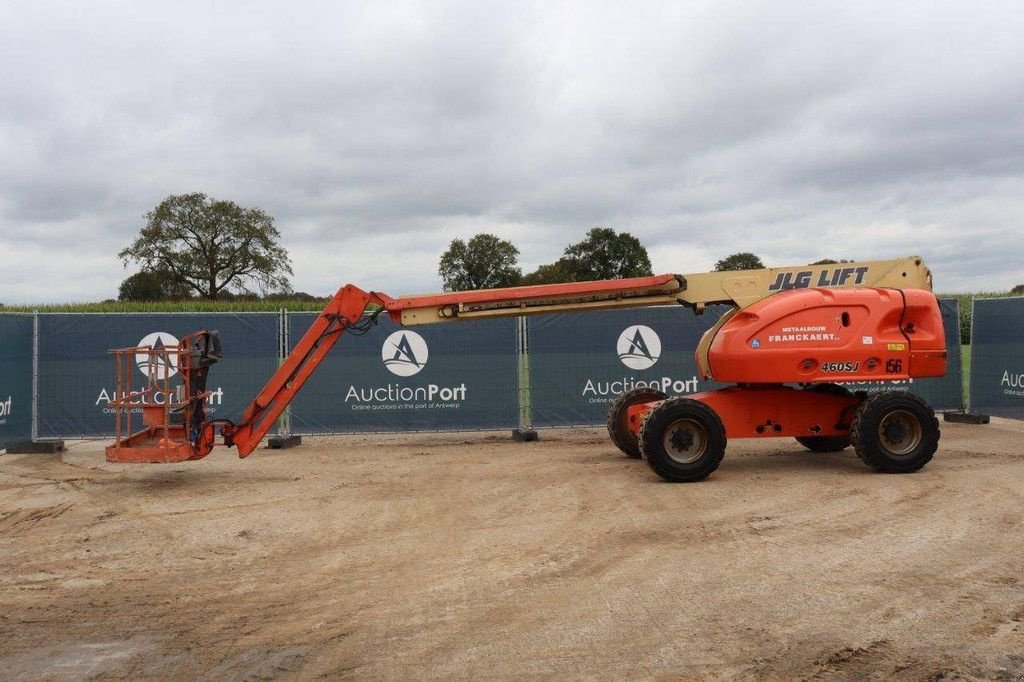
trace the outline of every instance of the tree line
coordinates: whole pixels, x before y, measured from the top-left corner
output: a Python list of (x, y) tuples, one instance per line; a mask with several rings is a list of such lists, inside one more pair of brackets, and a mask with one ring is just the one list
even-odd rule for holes
[[(214, 301), (236, 299), (293, 300), (318, 300), (314, 295), (293, 291), (289, 278), (293, 273), (287, 250), (280, 243), (281, 236), (272, 216), (258, 208), (245, 208), (232, 201), (214, 199), (200, 192), (167, 197), (143, 217), (145, 222), (137, 237), (117, 255), (126, 265), (135, 264), (141, 269), (120, 283), (119, 298), (123, 301), (160, 301), (196, 298)], [(636, 236), (607, 227), (592, 227), (580, 241), (567, 245), (559, 258), (524, 274), (519, 264), (520, 251), (512, 242), (485, 232), (466, 239), (454, 239), (440, 257), (438, 269), (445, 291), (454, 291), (638, 277), (654, 274), (647, 249)], [(716, 261), (715, 271), (760, 269), (766, 266), (758, 255), (741, 251)], [(852, 262), (848, 260), (821, 259), (810, 265)]]
[(438, 271), (446, 291), (459, 291), (505, 287), (647, 276), (653, 274), (647, 250), (635, 236), (606, 227), (595, 227), (579, 242), (568, 245), (558, 259), (524, 275), (518, 263), (520, 251), (513, 243), (491, 234), (480, 233), (467, 240), (455, 239), (441, 256)]
[[(145, 223), (136, 239), (117, 255), (127, 265), (139, 265), (139, 271), (126, 278), (119, 287), (120, 301), (159, 301), (197, 298), (209, 300), (266, 299), (283, 298), (303, 300), (316, 299), (312, 295), (292, 290), (289, 277), (293, 273), (287, 251), (280, 243), (280, 234), (271, 216), (258, 208), (244, 208), (233, 202), (213, 199), (202, 193), (169, 196), (144, 216)], [(518, 263), (519, 249), (510, 242), (490, 234), (478, 234), (466, 240), (454, 239), (440, 258), (439, 271), (445, 290), (452, 291), (551, 283), (636, 277), (653, 274), (646, 249), (634, 235), (599, 226), (590, 230), (582, 241), (567, 246), (559, 259), (524, 275)]]
[[(441, 257), (438, 271), (446, 291), (461, 291), (527, 285), (548, 284), (648, 276), (653, 274), (650, 260), (646, 248), (634, 235), (605, 227), (595, 227), (579, 242), (568, 245), (559, 259), (524, 275), (518, 263), (520, 251), (512, 242), (487, 233), (478, 234), (468, 240), (454, 239)], [(761, 258), (751, 252), (738, 252), (715, 262), (714, 271), (732, 271), (762, 269), (766, 267)], [(847, 259), (834, 260), (825, 258), (809, 265), (835, 264), (853, 262)]]

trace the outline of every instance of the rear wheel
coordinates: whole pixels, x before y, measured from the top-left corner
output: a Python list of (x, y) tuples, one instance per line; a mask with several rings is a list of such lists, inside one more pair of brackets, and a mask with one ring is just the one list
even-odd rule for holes
[(940, 433), (937, 419), (931, 407), (922, 399), (910, 393), (890, 391), (874, 395), (865, 400), (855, 411), (851, 426), (851, 437), (859, 458), (877, 471), (888, 473), (906, 473), (917, 471), (929, 462), (937, 449)]
[[(797, 442), (813, 452), (824, 453), (841, 451), (851, 445), (851, 440), (848, 434), (843, 436), (800, 436), (796, 437)], [(852, 396), (849, 390), (836, 384), (826, 383), (812, 385), (804, 390), (832, 395)]]
[(687, 398), (678, 397), (665, 400), (646, 414), (640, 428), (639, 444), (642, 457), (654, 472), (666, 480), (676, 482), (689, 482), (702, 480), (717, 469), (724, 455), (727, 440), (723, 424), (714, 410), (699, 401)]
[(634, 405), (664, 400), (668, 397), (664, 392), (653, 388), (641, 387), (622, 394), (614, 402), (608, 412), (606, 423), (609, 435), (612, 441), (618, 449), (631, 458), (640, 458), (640, 451), (637, 437), (630, 430), (628, 426), (628, 409)]

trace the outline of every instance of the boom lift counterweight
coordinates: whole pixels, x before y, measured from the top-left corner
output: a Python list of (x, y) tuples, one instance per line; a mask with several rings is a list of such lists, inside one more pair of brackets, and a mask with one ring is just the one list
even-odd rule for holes
[[(839, 450), (853, 443), (859, 456), (878, 471), (914, 471), (929, 461), (937, 446), (939, 428), (930, 407), (908, 393), (888, 392), (870, 397), (852, 394), (835, 382), (897, 380), (945, 374), (946, 354), (941, 315), (931, 288), (931, 273), (918, 256), (898, 260), (683, 275), (670, 274), (639, 278), (424, 295), (395, 298), (349, 285), (340, 289), (246, 410), (239, 423), (205, 419), (205, 371), (221, 355), (215, 332), (202, 332), (185, 338), (175, 353), (193, 359), (182, 366), (184, 393), (179, 405), (184, 429), (158, 421), (172, 418), (170, 410), (151, 414), (147, 438), (134, 433), (121, 437), (106, 450), (109, 461), (164, 462), (203, 458), (213, 449), (218, 428), (226, 445), (237, 447), (240, 457), (249, 456), (343, 333), (362, 334), (384, 313), (405, 326), (547, 313), (682, 304), (701, 314), (707, 305), (722, 303), (733, 305), (702, 338), (695, 352), (700, 377), (735, 385), (722, 389), (674, 399), (649, 388), (622, 394), (609, 411), (608, 428), (613, 442), (627, 455), (643, 458), (660, 477), (676, 481), (700, 480), (710, 474), (723, 458), (727, 438), (791, 436), (814, 451)], [(163, 439), (151, 438), (162, 428)]]

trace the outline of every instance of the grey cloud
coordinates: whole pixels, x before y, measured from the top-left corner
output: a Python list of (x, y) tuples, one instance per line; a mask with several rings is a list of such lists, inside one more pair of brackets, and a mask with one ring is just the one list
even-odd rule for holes
[[(316, 3), (287, 8), (269, 4), (22, 3), (5, 6), (0, 37), (0, 156), (0, 259), (18, 254), (1, 298), (7, 302), (110, 297), (124, 273), (114, 255), (140, 227), (143, 214), (167, 194), (198, 190), (264, 208), (274, 214), (296, 262), (295, 287), (326, 294), (347, 280), (390, 291), (437, 290), (436, 259), (452, 238), (489, 230), (517, 241), (526, 269), (550, 261), (594, 224), (633, 231), (649, 246), (656, 270), (699, 271), (735, 250), (754, 250), (776, 265), (829, 257), (874, 258), (921, 252), (934, 267), (939, 289), (1004, 288), (1024, 280), (1015, 255), (1024, 247), (1020, 190), (1024, 174), (1024, 11), (1018, 3), (909, 3), (890, 5), (718, 2), (627, 5), (583, 3)], [(40, 255), (59, 244), (82, 255), (66, 272)]]

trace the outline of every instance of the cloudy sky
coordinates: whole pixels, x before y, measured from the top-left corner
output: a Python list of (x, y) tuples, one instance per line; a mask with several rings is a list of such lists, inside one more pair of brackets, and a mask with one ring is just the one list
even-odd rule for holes
[(526, 270), (552, 260), (593, 226), (610, 226), (636, 234), (648, 247), (656, 271), (700, 272), (735, 250), (754, 251), (770, 265), (798, 264), (824, 257), (866, 259), (921, 254), (930, 262), (940, 291), (999, 290), (1024, 282), (1024, 2), (1004, 2), (578, 2), (322, 2), (56, 2), (5, 0), (0, 9), (0, 300), (11, 304), (112, 298), (127, 272), (114, 256), (142, 226), (142, 215), (169, 194), (197, 191), (263, 208), (274, 216), (294, 263), (294, 288), (325, 295), (347, 281), (397, 294), (439, 289), (437, 259), (451, 239), (488, 231), (515, 241)]

